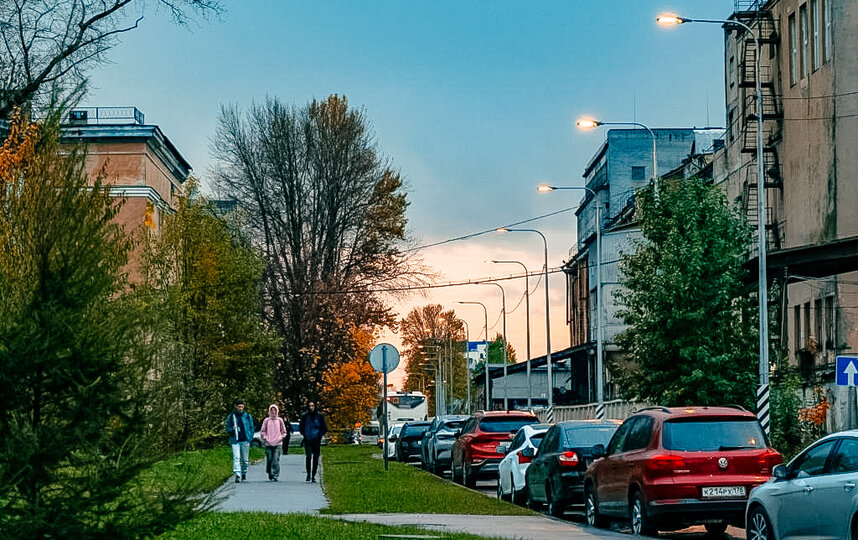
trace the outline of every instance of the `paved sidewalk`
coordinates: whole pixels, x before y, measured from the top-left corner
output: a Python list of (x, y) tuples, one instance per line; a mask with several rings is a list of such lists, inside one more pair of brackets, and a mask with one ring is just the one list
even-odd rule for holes
[(554, 540), (561, 538), (569, 540), (603, 538), (607, 539), (622, 538), (629, 539), (628, 535), (586, 527), (542, 516), (496, 516), (437, 514), (350, 514), (329, 517), (353, 521), (362, 521), (387, 525), (410, 525), (447, 533), (456, 532), (467, 533), (481, 536), (506, 538), (520, 540)]
[[(270, 482), (265, 471), (265, 459), (250, 465), (247, 474), (247, 480), (239, 484), (235, 483), (232, 475), (221, 489), (226, 498), (217, 509), (224, 512), (247, 511), (278, 513), (307, 513), (316, 514), (319, 510), (328, 506), (320, 483), (305, 483), (305, 457), (302, 449), (291, 448), (289, 455), (280, 457), (281, 470), (278, 482)], [(321, 474), (316, 478), (319, 482)]]

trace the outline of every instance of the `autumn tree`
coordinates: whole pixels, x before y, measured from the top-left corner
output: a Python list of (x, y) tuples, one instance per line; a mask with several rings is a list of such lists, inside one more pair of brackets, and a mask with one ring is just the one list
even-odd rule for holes
[(267, 415), (268, 404), (277, 399), (272, 385), (275, 359), (281, 342), (262, 317), (260, 292), (264, 261), (242, 236), (237, 228), (198, 192), (197, 181), (191, 178), (175, 199), (176, 211), (167, 215), (158, 235), (147, 238), (144, 261), (144, 283), (138, 290), (138, 297), (147, 304), (152, 333), (151, 342), (160, 349), (153, 368), (158, 381), (166, 381), (170, 384), (156, 384), (157, 396), (152, 405), (158, 421), (157, 431), (166, 447), (177, 450), (223, 440), (222, 421), (236, 397), (243, 397), (254, 416)]
[(147, 450), (148, 416), (142, 380), (148, 369), (129, 354), (140, 328), (140, 312), (123, 296), (127, 286), (122, 273), (129, 251), (129, 241), (114, 221), (119, 205), (98, 176), (91, 186), (85, 168), (85, 150), (77, 146), (60, 146), (59, 111), (38, 126), (26, 125), (17, 116), (11, 123), (11, 133), (0, 151), (0, 397), (4, 410), (0, 418), (0, 535), (4, 538), (123, 538), (154, 534), (191, 515), (207, 498), (189, 499), (189, 493), (165, 493), (159, 485), (144, 493), (133, 479), (152, 462)]
[(652, 190), (642, 190), (635, 198), (635, 210), (643, 236), (631, 252), (622, 254), (620, 263), (622, 288), (615, 294), (621, 306), (619, 315), (629, 328), (617, 338), (629, 357), (613, 364), (610, 368), (624, 395), (671, 406), (735, 403), (752, 408), (757, 374), (757, 339), (753, 300), (746, 295), (743, 264), (745, 250), (750, 237), (748, 228), (738, 213), (730, 207), (722, 190), (701, 179), (695, 177), (663, 186), (658, 202), (654, 199)]
[[(143, 0), (0, 0), (0, 118), (6, 119), (15, 107), (27, 108), (29, 104), (43, 102), (45, 97), (52, 96), (61, 98), (81, 88), (86, 79), (86, 73), (93, 64), (106, 61), (108, 51), (115, 46), (120, 36), (136, 28), (142, 20), (147, 2)], [(184, 24), (194, 15), (204, 16), (220, 14), (222, 8), (218, 0), (155, 0), (156, 7), (166, 9), (177, 23)]]
[(218, 183), (224, 195), (237, 200), (246, 214), (245, 226), (254, 244), (264, 253), (266, 265), (263, 295), (265, 314), (284, 340), (276, 366), (276, 387), (282, 392), (286, 410), (295, 415), (308, 399), (318, 399), (323, 383), (322, 376), (330, 368), (353, 359), (353, 328), (372, 328), (396, 322), (384, 298), (373, 289), (390, 287), (415, 275), (413, 261), (405, 249), (407, 200), (401, 177), (379, 153), (363, 111), (350, 108), (345, 98), (334, 95), (323, 101), (313, 101), (304, 107), (290, 106), (275, 98), (254, 106), (245, 114), (235, 107), (223, 108), (212, 150), (218, 162)]

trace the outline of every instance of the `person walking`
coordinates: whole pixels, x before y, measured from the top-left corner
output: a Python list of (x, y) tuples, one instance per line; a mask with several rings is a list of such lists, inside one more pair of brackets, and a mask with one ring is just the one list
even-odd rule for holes
[(246, 475), (249, 458), (249, 446), (254, 433), (254, 423), (251, 414), (245, 411), (245, 406), (244, 401), (240, 399), (236, 399), (234, 403), (235, 410), (227, 416), (225, 423), (225, 427), (228, 434), (233, 456), (233, 471), (235, 475), (235, 482), (238, 483), (246, 479)]
[(287, 429), (284, 421), (279, 415), (279, 408), (275, 403), (269, 406), (269, 415), (263, 421), (260, 432), (262, 440), (265, 444), (266, 464), (266, 472), (270, 481), (277, 482), (280, 472), (280, 463), (281, 445), (285, 436), (287, 435)]
[(294, 429), (291, 422), (290, 422), (287, 417), (284, 421), (286, 428), (286, 434), (283, 441), (282, 446), (282, 453), (284, 456), (289, 454), (289, 448)]
[(306, 472), (307, 476), (305, 481), (315, 483), (316, 481), (315, 477), (318, 470), (321, 447), (321, 441), (323, 437), (327, 432), (327, 427), (325, 417), (316, 410), (315, 402), (308, 402), (308, 410), (301, 417), (299, 424), (299, 432), (302, 434), (306, 457)]

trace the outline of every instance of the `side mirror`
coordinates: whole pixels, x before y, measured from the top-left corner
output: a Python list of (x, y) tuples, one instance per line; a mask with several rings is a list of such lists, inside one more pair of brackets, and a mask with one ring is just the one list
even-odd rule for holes
[(455, 439), (459, 439), (461, 435), (461, 428), (454, 433), (454, 437)]
[(534, 458), (536, 453), (534, 449), (530, 447), (526, 447), (521, 453), (524, 457), (529, 458)]
[(500, 454), (507, 454), (509, 451), (509, 447), (507, 443), (500, 443), (496, 448), (496, 452)]
[(604, 457), (606, 453), (605, 448), (603, 444), (595, 444), (592, 449), (592, 458), (596, 459)]
[(773, 477), (780, 480), (784, 480), (789, 479), (789, 472), (787, 468), (783, 464), (779, 464), (772, 469), (772, 473)]

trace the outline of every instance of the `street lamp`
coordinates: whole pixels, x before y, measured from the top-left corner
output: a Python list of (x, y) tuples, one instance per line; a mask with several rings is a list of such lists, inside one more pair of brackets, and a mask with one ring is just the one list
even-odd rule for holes
[(531, 362), (531, 341), (530, 318), (529, 293), (529, 272), (526, 266), (521, 261), (515, 260), (492, 260), (488, 262), (496, 264), (518, 264), (524, 269), (525, 275), (525, 290), (526, 312), (526, 353), (527, 357), (526, 374), (526, 382), (528, 390), (527, 401), (528, 410), (532, 408)]
[(471, 415), (471, 386), (469, 362), (469, 345), (470, 337), (469, 324), (463, 318), (461, 320), (465, 327), (466, 333), (464, 352), (466, 372), (466, 391), (467, 413)]
[[(502, 295), (502, 305), (503, 335), (502, 343), (503, 351), (503, 366), (504, 388), (504, 397), (503, 395), (504, 410), (509, 410), (508, 401), (508, 378), (507, 380), (508, 372), (507, 345), (506, 337), (507, 333), (507, 316), (505, 300), (505, 290), (500, 284), (493, 282), (481, 282), (476, 285), (491, 285), (498, 286)], [(487, 359), (488, 357), (488, 339), (487, 341)]]
[(695, 22), (738, 26), (744, 29), (753, 37), (756, 49), (755, 60), (755, 82), (757, 133), (756, 142), (757, 176), (757, 229), (759, 249), (758, 262), (759, 332), (759, 387), (757, 393), (757, 412), (758, 418), (765, 432), (769, 434), (769, 354), (768, 331), (767, 282), (766, 260), (767, 256), (766, 233), (766, 217), (764, 148), (763, 133), (763, 105), (760, 60), (761, 56), (760, 39), (749, 26), (737, 20), (690, 19), (672, 14), (663, 14), (656, 18), (657, 23), (664, 26), (669, 26)]
[[(551, 357), (550, 332), (549, 293), (549, 276), (547, 240), (543, 233), (535, 229), (510, 229), (501, 227), (495, 230), (500, 233), (515, 232), (531, 232), (539, 235), (543, 241), (544, 247), (544, 269), (545, 291), (545, 306), (546, 328), (546, 357), (548, 384), (548, 408), (550, 412), (553, 408), (553, 390), (554, 386), (553, 375), (553, 369)], [(551, 411), (548, 416), (552, 416)]]
[(657, 159), (656, 137), (652, 129), (642, 123), (636, 122), (605, 122), (589, 118), (582, 118), (576, 121), (576, 126), (582, 130), (590, 130), (603, 125), (634, 126), (640, 127), (646, 130), (650, 135), (652, 142), (652, 162), (654, 189), (654, 196), (657, 202), (659, 195), (658, 187), (659, 183)]
[(591, 194), (596, 204), (596, 221), (595, 225), (596, 231), (596, 282), (597, 287), (596, 296), (597, 327), (596, 378), (596, 396), (597, 400), (596, 419), (604, 418), (604, 404), (603, 377), (604, 367), (603, 350), (604, 346), (602, 314), (603, 309), (602, 302), (601, 249), (601, 208), (596, 198), (596, 194), (592, 189), (582, 186), (559, 187), (542, 184), (536, 188), (541, 192), (548, 192), (558, 190), (584, 190)]
[(489, 377), (488, 356), (488, 336), (487, 315), (487, 311), (486, 307), (483, 303), (475, 301), (458, 301), (457, 304), (468, 305), (480, 305), (484, 312), (484, 327), (486, 343), (486, 356), (484, 364), (485, 370), (485, 388), (486, 410), (491, 410), (490, 399)]

